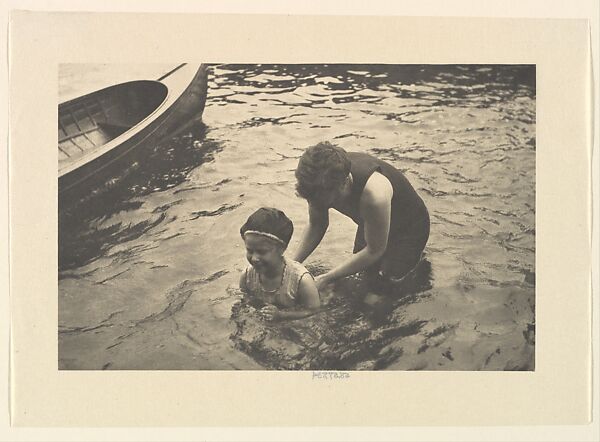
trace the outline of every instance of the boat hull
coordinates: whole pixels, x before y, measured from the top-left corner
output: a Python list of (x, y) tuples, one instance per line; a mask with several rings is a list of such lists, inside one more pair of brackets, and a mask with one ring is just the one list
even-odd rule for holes
[(82, 195), (132, 167), (137, 157), (142, 154), (145, 148), (156, 146), (192, 121), (198, 121), (204, 109), (207, 91), (208, 73), (206, 65), (201, 65), (190, 82), (180, 95), (168, 106), (163, 109), (158, 109), (159, 114), (140, 129), (128, 131), (116, 139), (113, 147), (99, 155), (84, 162), (76, 167), (59, 174), (59, 200), (69, 196)]

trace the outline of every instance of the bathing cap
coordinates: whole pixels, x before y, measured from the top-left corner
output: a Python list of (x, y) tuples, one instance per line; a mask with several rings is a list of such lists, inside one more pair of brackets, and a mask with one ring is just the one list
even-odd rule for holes
[(293, 232), (293, 223), (283, 212), (277, 209), (263, 207), (254, 212), (240, 229), (241, 236), (244, 237), (246, 233), (251, 233), (267, 237), (279, 242), (287, 247), (292, 236)]

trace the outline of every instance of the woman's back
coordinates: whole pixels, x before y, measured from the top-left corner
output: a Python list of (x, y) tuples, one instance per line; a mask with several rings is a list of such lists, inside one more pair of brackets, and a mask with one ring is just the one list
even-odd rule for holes
[(429, 214), (423, 201), (403, 174), (398, 170), (388, 163), (365, 153), (346, 152), (351, 162), (351, 173), (353, 178), (352, 193), (348, 206), (335, 208), (352, 219), (360, 226), (363, 222), (359, 208), (360, 200), (365, 186), (368, 180), (375, 171), (379, 172), (389, 180), (393, 188), (392, 208), (390, 232), (405, 233), (414, 226), (426, 222)]

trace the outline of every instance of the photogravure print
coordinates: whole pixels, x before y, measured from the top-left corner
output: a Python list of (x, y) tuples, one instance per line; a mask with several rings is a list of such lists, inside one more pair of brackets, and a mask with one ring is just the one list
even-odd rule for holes
[[(352, 370), (535, 370), (535, 233), (536, 65), (398, 65), (384, 64), (190, 65), (59, 65), (59, 183), (58, 359), (60, 370), (177, 370), (312, 370), (312, 379), (346, 378)], [(327, 213), (326, 231), (313, 251), (306, 244), (307, 232), (317, 224), (310, 213)], [(389, 202), (388, 224), (375, 216)]]

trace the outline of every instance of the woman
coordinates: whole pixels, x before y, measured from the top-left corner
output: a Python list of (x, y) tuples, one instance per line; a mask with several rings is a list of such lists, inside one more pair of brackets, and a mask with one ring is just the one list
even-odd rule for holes
[(296, 172), (298, 195), (307, 200), (309, 205), (309, 224), (293, 259), (301, 263), (311, 254), (321, 241), (329, 225), (328, 210), (332, 208), (349, 217), (358, 225), (354, 246), (354, 255), (328, 272), (316, 278), (319, 289), (340, 278), (365, 270), (371, 277), (375, 276), (389, 282), (399, 282), (416, 267), (420, 261), (422, 252), (428, 240), (430, 226), (429, 215), (424, 203), (402, 173), (389, 164), (368, 154), (348, 152), (328, 142), (322, 142), (307, 149), (300, 159)]

